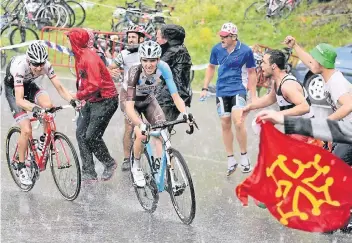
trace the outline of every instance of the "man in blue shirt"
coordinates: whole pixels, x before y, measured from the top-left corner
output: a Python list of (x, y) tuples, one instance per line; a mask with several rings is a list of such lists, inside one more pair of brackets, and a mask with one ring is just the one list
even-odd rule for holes
[(208, 86), (214, 75), (216, 66), (219, 66), (218, 71), (218, 77), (216, 85), (216, 101), (218, 113), (221, 119), (223, 139), (228, 157), (228, 165), (227, 176), (231, 175), (236, 169), (238, 164), (234, 157), (233, 144), (233, 133), (231, 127), (232, 120), (236, 130), (236, 137), (239, 144), (241, 154), (240, 159), (241, 169), (243, 173), (248, 173), (252, 170), (249, 159), (247, 155), (247, 134), (245, 124), (241, 118), (242, 110), (246, 105), (247, 88), (250, 92), (252, 99), (256, 97), (256, 84), (255, 61), (252, 50), (246, 45), (242, 43), (238, 40), (238, 31), (236, 26), (232, 23), (224, 23), (219, 33), (221, 42), (216, 45), (212, 48), (210, 59), (210, 63), (207, 68), (204, 83), (200, 97), (205, 97), (208, 90)]

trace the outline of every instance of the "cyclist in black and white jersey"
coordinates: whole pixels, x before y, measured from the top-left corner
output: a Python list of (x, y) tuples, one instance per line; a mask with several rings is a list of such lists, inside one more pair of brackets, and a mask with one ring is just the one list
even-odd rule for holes
[[(62, 85), (57, 77), (53, 68), (49, 61), (47, 52), (44, 46), (38, 42), (30, 44), (25, 55), (16, 56), (11, 59), (6, 69), (6, 72), (4, 80), (4, 86), (5, 94), (13, 116), (21, 129), (21, 134), (18, 143), (18, 148), (19, 162), (17, 166), (19, 171), (21, 184), (30, 185), (32, 184), (25, 166), (25, 155), (28, 144), (29, 137), (32, 133), (32, 128), (27, 111), (30, 111), (38, 113), (44, 108), (52, 108), (52, 103), (47, 92), (37, 86), (33, 81), (39, 77), (45, 75), (49, 78), (61, 97), (72, 104), (74, 103), (72, 95)], [(44, 124), (44, 132), (45, 128), (46, 124)]]
[[(140, 63), (140, 60), (138, 52), (138, 48), (140, 44), (144, 42), (145, 35), (145, 31), (143, 27), (136, 25), (129, 27), (127, 31), (128, 44), (128, 48), (120, 52), (109, 67), (109, 71), (112, 77), (115, 78), (119, 75), (119, 69), (123, 67), (124, 79), (120, 92), (120, 106), (123, 113), (125, 113), (124, 109), (127, 95), (126, 91), (127, 87), (128, 71), (132, 66)], [(124, 172), (130, 169), (130, 162), (129, 158), (131, 139), (131, 133), (133, 128), (126, 118), (125, 120), (125, 127), (123, 141), (124, 159), (121, 168)]]

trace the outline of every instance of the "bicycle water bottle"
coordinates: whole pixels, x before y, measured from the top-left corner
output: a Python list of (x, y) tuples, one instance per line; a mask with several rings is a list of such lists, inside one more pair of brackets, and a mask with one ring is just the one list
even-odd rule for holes
[(44, 134), (40, 136), (39, 147), (38, 145), (38, 150), (41, 151), (43, 150), (44, 144), (46, 138), (46, 134), (44, 132)]
[(36, 151), (38, 152), (36, 153), (40, 152), (39, 147), (39, 141), (37, 139), (33, 139), (32, 142)]

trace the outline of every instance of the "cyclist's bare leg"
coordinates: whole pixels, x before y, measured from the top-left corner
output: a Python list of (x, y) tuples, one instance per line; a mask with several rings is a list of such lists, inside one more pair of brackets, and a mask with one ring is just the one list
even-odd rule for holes
[(123, 144), (124, 156), (125, 158), (129, 158), (130, 149), (131, 145), (131, 135), (133, 128), (133, 127), (126, 118), (125, 120), (124, 118), (125, 128), (123, 139)]
[[(45, 109), (46, 108), (52, 108), (53, 106), (49, 96), (47, 93), (42, 93), (38, 95), (36, 95), (36, 103), (41, 107)], [(45, 133), (47, 127), (47, 123), (45, 122), (43, 123), (44, 133)]]
[(162, 154), (162, 142), (161, 138), (152, 138), (156, 149), (156, 154), (157, 158), (161, 158)]
[[(145, 139), (145, 136), (136, 134), (136, 136), (133, 149), (134, 153), (135, 159), (139, 160), (141, 156), (141, 151), (143, 146), (142, 143), (143, 139)], [(140, 165), (136, 165), (139, 167), (140, 167)]]
[(235, 126), (236, 132), (236, 137), (239, 144), (241, 154), (242, 153), (246, 153), (247, 151), (247, 133), (245, 125), (241, 118), (242, 116), (242, 109), (233, 109), (231, 114), (233, 122)]
[(225, 147), (226, 152), (228, 156), (230, 156), (234, 154), (233, 147), (233, 133), (231, 127), (231, 117), (222, 117), (221, 120), (222, 134), (223, 140)]
[(20, 137), (18, 141), (18, 148), (19, 162), (25, 162), (25, 157), (28, 146), (28, 142), (30, 137), (32, 133), (32, 127), (29, 119), (27, 118), (25, 119), (24, 119), (18, 123), (20, 127), (21, 131)]

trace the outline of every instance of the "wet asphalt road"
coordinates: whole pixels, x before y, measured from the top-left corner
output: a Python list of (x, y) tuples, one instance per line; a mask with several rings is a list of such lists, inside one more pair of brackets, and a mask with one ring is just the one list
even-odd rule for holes
[[(182, 152), (188, 163), (195, 187), (197, 207), (196, 217), (191, 226), (183, 225), (173, 209), (169, 195), (165, 192), (161, 194), (157, 210), (152, 214), (143, 211), (131, 186), (128, 173), (121, 172), (120, 166), (111, 180), (83, 186), (79, 197), (73, 202), (64, 201), (56, 188), (50, 170), (42, 172), (39, 180), (31, 191), (26, 193), (19, 190), (10, 176), (5, 159), (4, 142), (8, 129), (14, 122), (3, 94), (1, 100), (1, 242), (86, 242), (198, 242), (262, 242), (352, 242), (352, 236), (339, 233), (328, 235), (302, 232), (283, 227), (265, 210), (258, 208), (252, 203), (247, 207), (242, 207), (238, 199), (234, 195), (234, 188), (247, 176), (238, 171), (229, 178), (225, 177), (227, 164), (221, 137), (220, 123), (216, 111), (214, 97), (201, 104), (195, 94), (191, 110), (195, 116), (201, 130), (197, 131), (191, 136), (185, 133), (186, 126), (180, 125), (176, 128), (177, 132), (172, 141), (173, 146)], [(123, 121), (121, 112), (118, 110), (111, 121), (104, 137), (113, 157), (119, 161), (123, 159), (122, 146)], [(75, 125), (71, 120), (74, 115), (72, 110), (64, 110), (56, 115), (57, 130), (67, 134), (76, 146)], [(252, 133), (250, 126), (254, 114), (252, 113), (247, 121), (248, 133), (248, 149), (251, 159), (255, 163), (258, 150), (258, 137)], [(48, 90), (55, 104), (66, 104), (56, 93), (50, 82), (38, 82)], [(74, 81), (62, 80), (66, 87), (74, 91)], [(101, 174), (103, 167), (98, 161), (96, 167)], [(239, 150), (235, 142), (235, 151)], [(33, 133), (39, 135), (38, 130)], [(240, 154), (236, 152), (237, 159)]]

